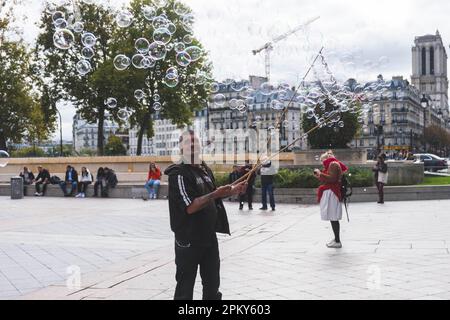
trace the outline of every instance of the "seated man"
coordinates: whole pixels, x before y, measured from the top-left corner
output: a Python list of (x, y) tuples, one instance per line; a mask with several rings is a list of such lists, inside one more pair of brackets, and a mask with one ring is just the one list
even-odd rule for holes
[[(60, 183), (60, 186), (63, 192), (65, 197), (73, 196), (77, 189), (78, 178), (78, 174), (74, 168), (68, 164), (65, 176), (65, 180)], [(71, 189), (70, 193), (67, 192), (67, 185), (71, 185)]]
[[(35, 186), (36, 190), (35, 196), (44, 196), (46, 192), (47, 186), (50, 182), (50, 174), (48, 170), (43, 168), (42, 166), (38, 166), (38, 171), (39, 173), (34, 182), (35, 182)], [(41, 185), (42, 186), (42, 190), (40, 190)]]

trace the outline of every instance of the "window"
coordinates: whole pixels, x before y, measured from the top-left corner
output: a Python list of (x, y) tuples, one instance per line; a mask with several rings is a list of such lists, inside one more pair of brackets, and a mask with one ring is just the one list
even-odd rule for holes
[(426, 75), (426, 49), (424, 48), (422, 48), (422, 75)]
[(433, 75), (434, 75), (434, 48), (430, 48), (430, 74)]

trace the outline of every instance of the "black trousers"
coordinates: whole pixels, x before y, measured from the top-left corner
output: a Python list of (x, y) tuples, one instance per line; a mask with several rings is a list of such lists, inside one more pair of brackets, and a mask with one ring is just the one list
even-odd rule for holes
[(35, 185), (36, 192), (41, 193), (40, 186), (42, 186), (42, 192), (44, 196), (46, 193), (48, 183), (39, 182), (38, 181)]
[(81, 193), (86, 193), (87, 191), (88, 186), (92, 183), (90, 182), (80, 182), (78, 185), (78, 192)]
[(96, 181), (94, 185), (94, 196), (98, 196), (99, 195), (98, 191), (99, 187), (101, 192), (101, 197), (108, 197), (108, 192), (109, 190), (108, 185), (104, 186), (103, 185), (101, 181)]
[(253, 186), (249, 186), (245, 194), (240, 195), (239, 198), (240, 205), (243, 206), (244, 202), (247, 201), (248, 203), (249, 208), (251, 208), (253, 203)]
[(203, 290), (203, 300), (221, 300), (222, 295), (219, 291), (220, 281), (220, 261), (218, 244), (217, 239), (211, 247), (205, 247), (183, 246), (175, 242), (176, 279), (177, 283), (174, 298), (174, 300), (193, 300), (193, 296), (194, 288), (198, 267), (200, 267), (200, 275), (202, 280)]

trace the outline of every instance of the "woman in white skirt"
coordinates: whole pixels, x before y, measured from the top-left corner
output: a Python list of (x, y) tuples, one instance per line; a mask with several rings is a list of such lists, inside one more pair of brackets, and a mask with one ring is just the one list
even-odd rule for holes
[(342, 209), (341, 180), (343, 175), (348, 169), (346, 166), (335, 158), (332, 153), (328, 152), (323, 154), (320, 159), (324, 167), (323, 172), (318, 169), (314, 170), (314, 175), (323, 183), (318, 189), (318, 202), (320, 203), (321, 217), (322, 221), (330, 221), (331, 223), (335, 238), (327, 244), (327, 248), (342, 248), (342, 244), (340, 238), (340, 224), (339, 222), (342, 218)]

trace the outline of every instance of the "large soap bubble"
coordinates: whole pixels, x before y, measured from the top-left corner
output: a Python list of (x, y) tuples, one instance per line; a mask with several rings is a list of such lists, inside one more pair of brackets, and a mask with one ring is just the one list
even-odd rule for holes
[(171, 40), (172, 36), (170, 31), (166, 28), (159, 28), (155, 30), (154, 31), (153, 36), (153, 40), (156, 42), (161, 42), (165, 44), (168, 44)]
[(185, 52), (189, 54), (191, 61), (194, 62), (198, 60), (202, 57), (203, 51), (200, 47), (194, 46), (190, 46), (185, 49)]
[(75, 39), (74, 35), (70, 30), (66, 29), (59, 29), (54, 33), (53, 38), (54, 44), (58, 49), (67, 50), (72, 47), (75, 41)]
[(76, 68), (77, 72), (81, 75), (85, 75), (89, 73), (92, 69), (90, 62), (88, 60), (82, 59), (84, 60), (80, 60), (76, 65)]
[(87, 32), (82, 34), (81, 40), (82, 44), (86, 47), (94, 47), (96, 43), (97, 39), (94, 34), (90, 33), (91, 32)]
[(148, 53), (150, 44), (148, 40), (145, 38), (140, 38), (135, 41), (135, 47), (138, 52), (142, 54), (144, 54)]
[(131, 62), (130, 58), (123, 54), (120, 54), (115, 57), (113, 62), (116, 69), (120, 71), (122, 71), (126, 69), (130, 66)]
[(120, 10), (117, 14), (115, 19), (118, 26), (122, 28), (124, 28), (128, 27), (132, 24), (133, 20), (133, 16), (132, 13), (127, 10)]
[(153, 20), (156, 16), (156, 10), (152, 7), (147, 5), (142, 8), (142, 11), (145, 19), (149, 21), (153, 21)]
[(166, 55), (167, 51), (167, 49), (164, 43), (162, 42), (154, 42), (150, 45), (149, 50), (149, 56), (155, 60), (159, 60), (163, 59)]
[(187, 67), (191, 62), (191, 58), (189, 54), (187, 52), (183, 51), (181, 52), (179, 52), (176, 56), (176, 60), (179, 65), (183, 67)]

